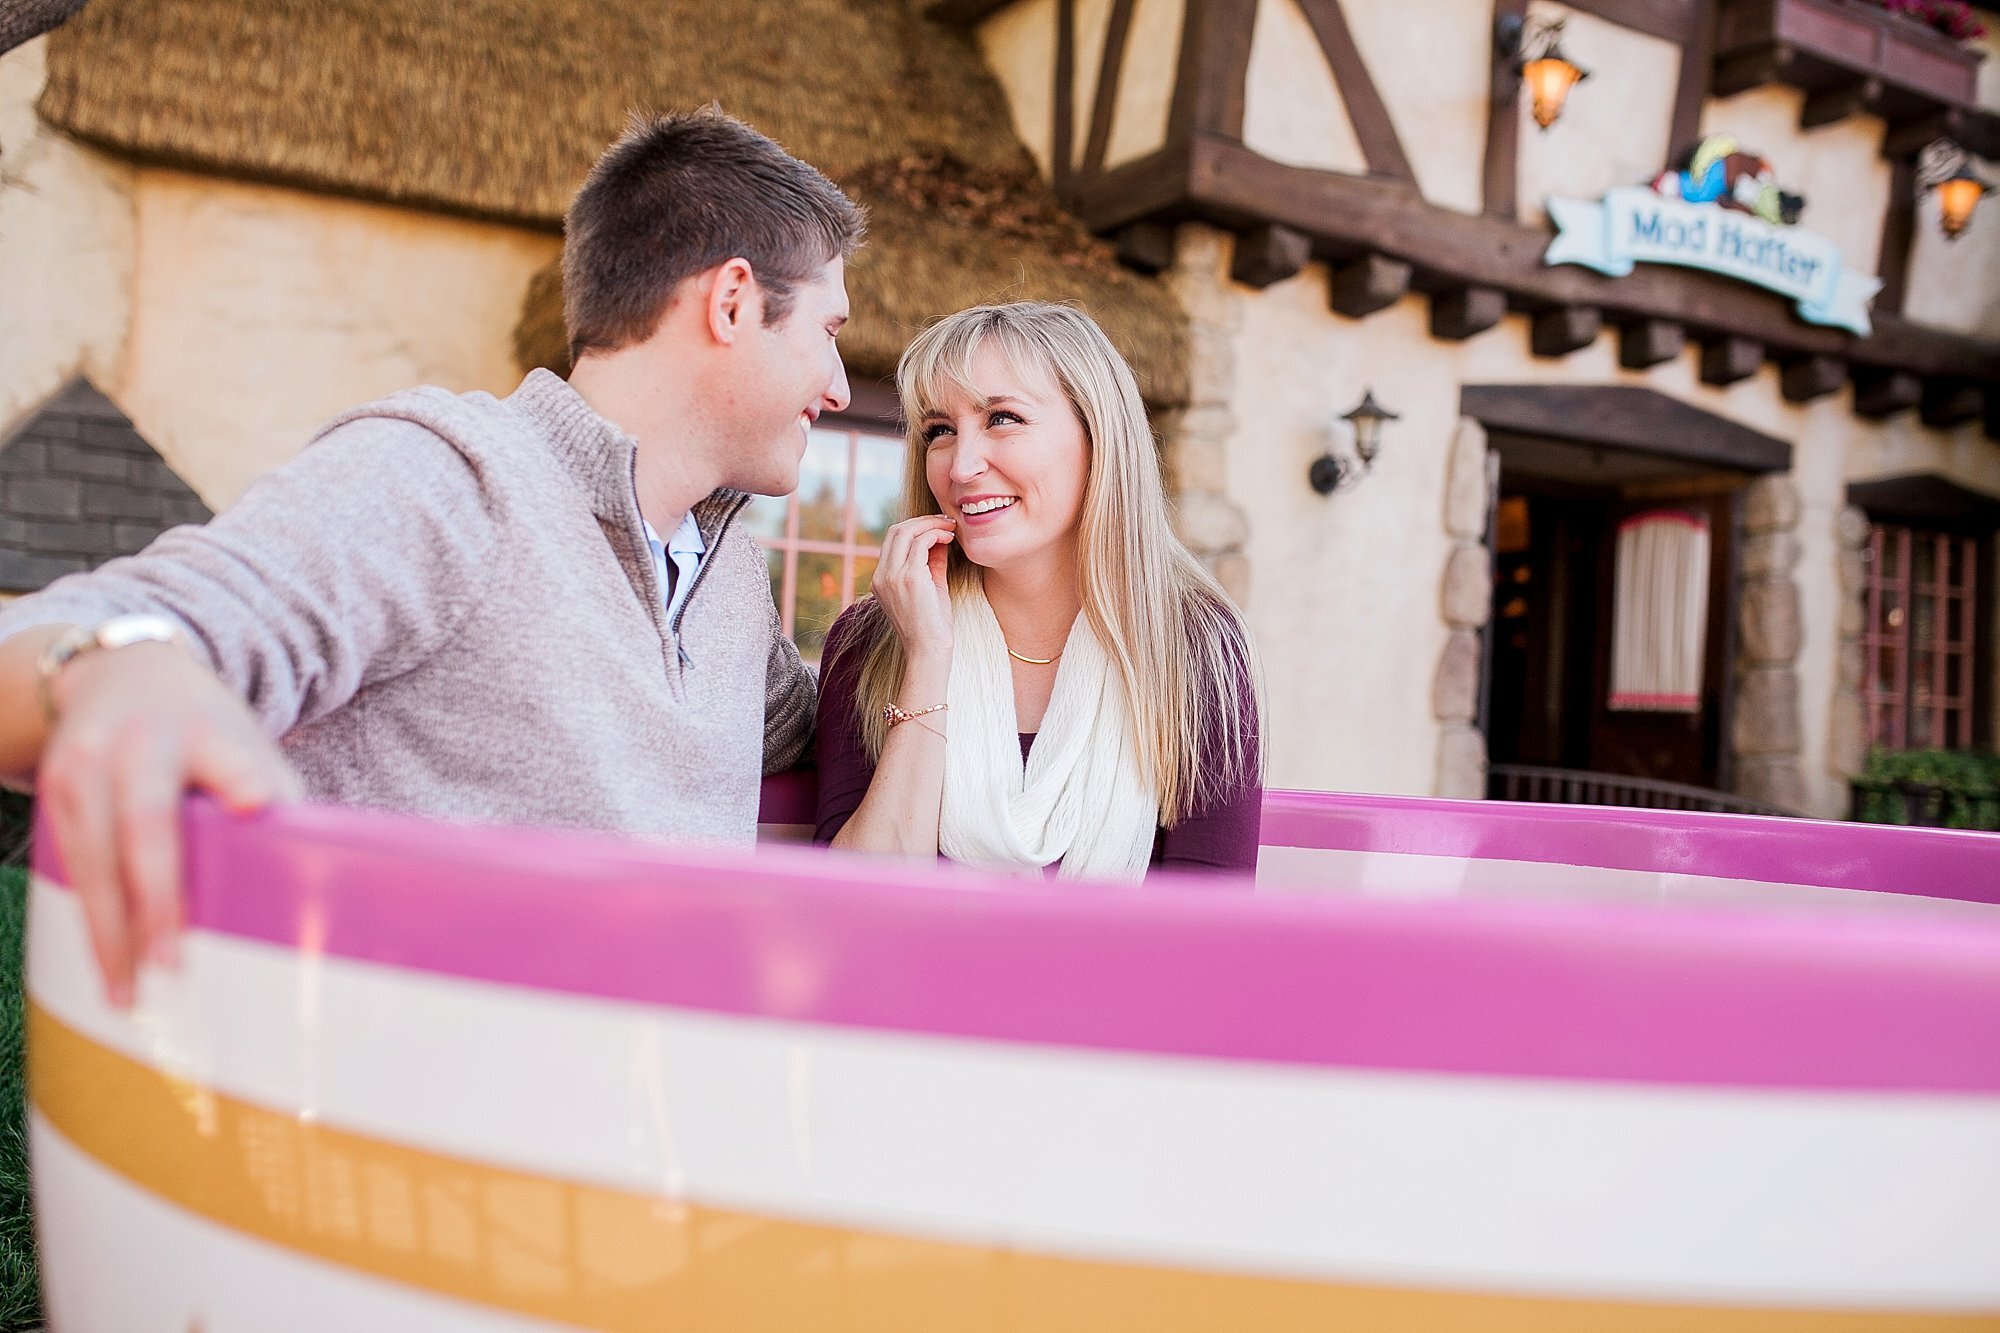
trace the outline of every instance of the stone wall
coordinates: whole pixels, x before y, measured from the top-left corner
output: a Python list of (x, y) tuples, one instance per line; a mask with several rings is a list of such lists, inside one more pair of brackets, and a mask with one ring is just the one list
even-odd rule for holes
[(1247, 513), (1227, 496), (1228, 451), (1239, 430), (1233, 406), (1237, 386), (1234, 341), (1241, 324), (1241, 295), (1227, 277), (1232, 239), (1224, 232), (1191, 223), (1179, 229), (1169, 283), (1189, 318), (1191, 399), (1184, 409), (1162, 414), (1156, 423), (1163, 442), (1163, 465), (1180, 535), (1239, 605), (1247, 609), (1250, 593), (1250, 564), (1244, 548), (1250, 534)]
[(1788, 474), (1770, 474), (1748, 486), (1743, 499), (1741, 577), (1739, 592), (1736, 695), (1731, 732), (1734, 791), (1752, 799), (1793, 811), (1804, 811), (1809, 803), (1801, 764), (1803, 749), (1798, 662), (1804, 639), (1800, 587), (1794, 575), (1801, 555), (1797, 530), (1803, 513), (1799, 490)]
[(1482, 665), (1481, 631), (1490, 618), (1492, 602), (1492, 553), (1485, 543), (1491, 479), (1486, 433), (1478, 421), (1463, 418), (1453, 439), (1446, 480), (1444, 523), (1451, 545), (1442, 582), (1441, 613), (1449, 632), (1434, 678), (1433, 707), (1440, 726), (1436, 795), (1449, 798), (1480, 799), (1486, 794), (1487, 744), (1477, 718)]
[(1866, 624), (1866, 556), (1871, 527), (1865, 512), (1851, 504), (1840, 511), (1835, 527), (1839, 606), (1836, 681), (1831, 706), (1827, 768), (1843, 784), (1860, 775), (1866, 763), (1868, 747), (1866, 722), (1861, 692), (1866, 665), (1861, 641)]

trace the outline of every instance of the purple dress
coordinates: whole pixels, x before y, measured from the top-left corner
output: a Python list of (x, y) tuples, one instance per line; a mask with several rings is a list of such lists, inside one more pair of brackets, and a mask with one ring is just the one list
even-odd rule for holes
[[(855, 608), (849, 607), (830, 629), (823, 648), (816, 739), (819, 789), (815, 842), (830, 843), (861, 803), (875, 774), (859, 729), (857, 694), (862, 657)], [(1150, 863), (1158, 867), (1246, 872), (1255, 871), (1263, 790), (1255, 777), (1258, 736), (1252, 735), (1251, 777), (1208, 808), (1182, 819), (1174, 828), (1157, 831)], [(1248, 717), (1255, 718), (1255, 693), (1247, 679), (1239, 684), (1240, 703)], [(1024, 763), (1035, 734), (1022, 733), (1020, 739)]]

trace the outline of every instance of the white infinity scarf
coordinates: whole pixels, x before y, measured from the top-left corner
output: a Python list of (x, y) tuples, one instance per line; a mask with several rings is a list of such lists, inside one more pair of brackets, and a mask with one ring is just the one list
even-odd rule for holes
[(1147, 870), (1159, 817), (1158, 796), (1140, 778), (1126, 691), (1086, 618), (1079, 615), (1063, 650), (1050, 702), (1025, 765), (1022, 761), (1007, 645), (984, 593), (975, 588), (954, 599), (954, 656), (947, 694), (949, 718), (939, 843), (941, 853), (957, 862), (1036, 874), (1058, 861), (1060, 876), (1139, 880)]

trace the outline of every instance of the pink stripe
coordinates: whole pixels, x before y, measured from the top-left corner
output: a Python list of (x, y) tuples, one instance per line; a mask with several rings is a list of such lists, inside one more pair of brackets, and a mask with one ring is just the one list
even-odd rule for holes
[(1672, 523), (1706, 531), (1709, 526), (1707, 520), (1680, 510), (1663, 510), (1638, 514), (1621, 521), (1618, 526), (1620, 531), (1657, 523)]
[(2000, 904), (2000, 834), (1648, 809), (1275, 791), (1264, 799), (1260, 841), (1265, 845), (1576, 865), (1919, 895)]
[(1919, 918), (1517, 902), (1396, 902), (1246, 893), (1242, 882), (1161, 879), (1138, 888), (1003, 880), (947, 866), (879, 861), (809, 848), (744, 852), (673, 850), (597, 836), (451, 826), (356, 810), (298, 807), (236, 821), (204, 802), (189, 808), (190, 916), (200, 928), (288, 946), (305, 936), (334, 956), (526, 987), (785, 1020), (1072, 1046), (1305, 1064), (1605, 1080), (1785, 1087), (2000, 1092), (2000, 926)]
[[(1265, 794), (1260, 842), (1268, 846), (1354, 850), (1574, 865), (1781, 883), (1793, 883), (2000, 903), (2000, 834), (1614, 807), (1552, 805), (1275, 790)], [(760, 821), (808, 825), (816, 821), (816, 774), (797, 771), (766, 780)]]
[(1699, 695), (1684, 693), (1655, 693), (1621, 692), (1612, 694), (1608, 706), (1613, 709), (1628, 709), (1661, 708), (1695, 710), (1699, 708)]

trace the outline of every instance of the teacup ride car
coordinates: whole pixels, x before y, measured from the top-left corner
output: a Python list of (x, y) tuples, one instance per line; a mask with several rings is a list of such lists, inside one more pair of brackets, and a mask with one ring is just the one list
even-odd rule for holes
[(809, 778), (766, 787), (767, 842), (753, 851), (672, 848), (600, 836), (454, 825), (309, 806), (239, 820), (198, 802), (187, 811), (190, 933), (178, 972), (147, 971), (129, 1013), (104, 1003), (76, 900), (51, 857), (39, 861), (30, 920), (31, 1137), (46, 1304), (53, 1333), (593, 1330), (1907, 1330), (2000, 1327), (2000, 836), (1732, 816), (1272, 792), (1258, 882), (1156, 877), (1140, 887), (1026, 880), (779, 844), (810, 816)]

